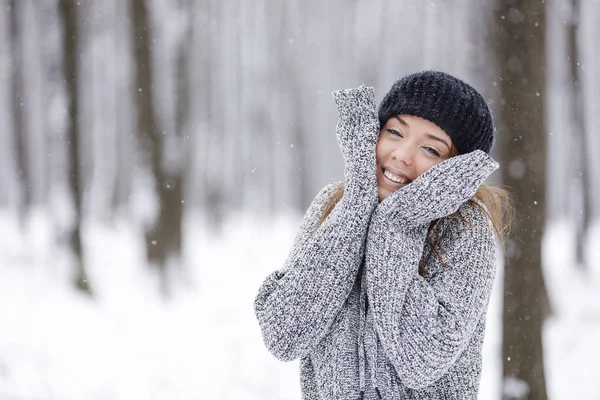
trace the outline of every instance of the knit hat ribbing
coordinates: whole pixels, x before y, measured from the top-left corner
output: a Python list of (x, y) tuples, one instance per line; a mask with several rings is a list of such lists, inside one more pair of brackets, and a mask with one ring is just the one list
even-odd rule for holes
[(459, 154), (464, 154), (479, 149), (487, 153), (491, 150), (494, 140), (494, 128), (490, 110), (481, 94), (467, 83), (446, 73), (437, 71), (424, 71), (408, 75), (395, 82), (380, 104), (379, 111), (379, 120), (382, 127), (391, 118), (397, 115), (404, 114), (418, 116), (434, 123), (447, 133)]

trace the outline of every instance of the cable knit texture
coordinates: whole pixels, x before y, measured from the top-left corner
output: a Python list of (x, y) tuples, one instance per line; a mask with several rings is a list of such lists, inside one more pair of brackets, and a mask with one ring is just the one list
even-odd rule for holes
[[(379, 124), (375, 110), (373, 88), (361, 88), (335, 92), (334, 97), (340, 114), (337, 129), (338, 140), (345, 160), (344, 195), (320, 227), (318, 222), (333, 195), (342, 186), (341, 182), (330, 183), (317, 194), (304, 217), (290, 253), (283, 267), (269, 275), (260, 287), (253, 306), (266, 346), (275, 357), (285, 361), (300, 359), (300, 381), (303, 400), (354, 399), (477, 399), (481, 370), (481, 349), (484, 335), (486, 311), (495, 273), (495, 242), (491, 222), (481, 209), (468, 202), (484, 179), (498, 166), (485, 152), (479, 150), (439, 163), (408, 185), (378, 203), (375, 169), (375, 147)], [(438, 233), (441, 240), (440, 251), (445, 267), (425, 242), (428, 225), (439, 218)], [(426, 266), (424, 276), (418, 275), (418, 265), (421, 258)]]

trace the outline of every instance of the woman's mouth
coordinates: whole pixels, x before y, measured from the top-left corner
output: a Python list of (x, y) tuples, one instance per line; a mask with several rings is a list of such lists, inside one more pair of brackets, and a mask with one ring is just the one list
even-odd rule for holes
[(389, 171), (384, 168), (382, 168), (383, 174), (387, 179), (388, 180), (395, 184), (400, 185), (404, 185), (408, 184), (413, 181), (405, 177), (396, 175)]

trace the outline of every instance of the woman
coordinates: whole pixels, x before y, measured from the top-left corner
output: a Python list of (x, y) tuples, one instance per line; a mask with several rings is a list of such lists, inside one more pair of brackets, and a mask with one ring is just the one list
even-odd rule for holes
[(254, 308), (267, 348), (278, 358), (285, 361), (300, 359), (302, 398), (306, 400), (341, 399), (476, 399), (481, 371), (481, 354), (487, 308), (495, 273), (495, 229), (500, 239), (504, 238), (511, 215), (511, 207), (505, 190), (480, 185), (499, 166), (489, 156), (494, 137), (492, 117), (483, 97), (468, 84), (446, 73), (426, 71), (404, 77), (395, 83), (376, 112), (373, 89), (364, 87), (333, 92), (339, 113), (336, 132), (345, 163), (344, 183), (332, 183), (320, 191), (307, 211), (290, 254), (283, 268), (269, 275), (259, 289)]

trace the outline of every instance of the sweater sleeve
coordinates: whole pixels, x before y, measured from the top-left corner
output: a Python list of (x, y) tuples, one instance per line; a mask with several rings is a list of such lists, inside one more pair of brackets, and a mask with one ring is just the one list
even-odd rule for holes
[(317, 228), (318, 221), (332, 195), (339, 187), (339, 183), (326, 186), (317, 196), (309, 208), (302, 222), (293, 247), (284, 265), (281, 269), (270, 274), (261, 285), (254, 302), (255, 314), (261, 329), (266, 347), (274, 356), (283, 361), (290, 361), (308, 354), (311, 350), (326, 334), (350, 292), (364, 255), (366, 236), (371, 212), (368, 205), (345, 201), (344, 197), (340, 200), (322, 224)]
[(432, 384), (444, 375), (460, 356), (470, 341), (478, 323), (487, 308), (495, 274), (495, 242), (491, 222), (482, 212), (469, 204), (464, 204), (460, 210), (463, 218), (449, 218), (442, 220), (445, 224), (441, 255), (446, 265), (428, 281), (418, 274), (418, 264), (421, 258), (428, 227), (406, 229), (392, 234), (389, 230), (381, 229), (372, 237), (369, 232), (368, 253), (372, 247), (376, 252), (367, 255), (368, 292), (373, 309), (376, 329), (385, 351), (404, 384), (412, 389), (422, 389)]

